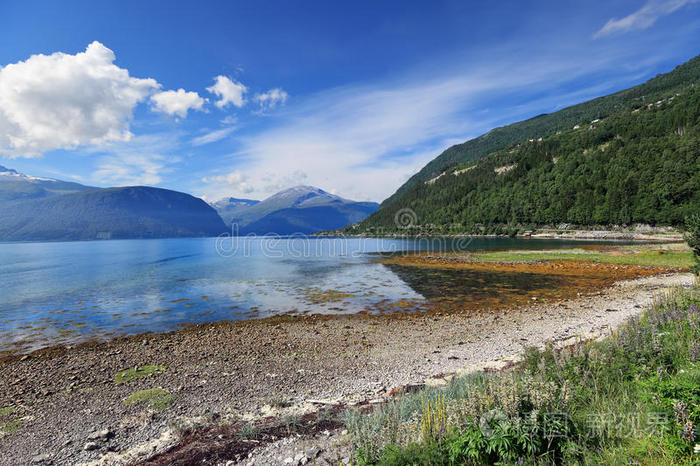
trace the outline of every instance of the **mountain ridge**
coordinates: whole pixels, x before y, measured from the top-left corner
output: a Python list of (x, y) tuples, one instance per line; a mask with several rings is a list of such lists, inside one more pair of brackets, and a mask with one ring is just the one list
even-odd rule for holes
[(28, 199), (43, 198), (58, 195), (94, 189), (96, 188), (72, 182), (48, 178), (34, 177), (0, 165), (0, 202)]
[[(567, 108), (557, 112), (492, 130), (482, 136), (447, 149), (380, 205), (378, 211), (363, 222), (356, 231), (366, 233), (376, 229), (395, 230), (394, 218), (401, 209), (412, 209), (422, 225), (433, 225), (438, 232), (483, 232), (497, 223), (530, 225), (568, 223), (581, 225), (626, 223), (633, 222), (678, 226), (686, 212), (700, 204), (684, 186), (697, 182), (692, 173), (684, 169), (685, 165), (696, 166), (700, 144), (696, 136), (698, 129), (697, 85), (700, 81), (700, 55), (679, 66), (640, 85)], [(632, 179), (624, 183), (615, 177), (627, 178), (628, 173), (636, 173), (646, 184)], [(498, 148), (485, 153), (489, 137)], [(611, 198), (621, 197), (632, 200), (632, 204)], [(612, 171), (611, 177), (605, 178), (600, 172)], [(682, 193), (675, 193), (677, 185), (683, 187)], [(677, 176), (664, 177), (674, 170)], [(550, 192), (540, 192), (545, 185)], [(515, 203), (526, 206), (525, 211)]]
[(493, 128), (482, 135), (462, 143), (451, 146), (425, 165), (421, 170), (410, 178), (391, 195), (380, 204), (380, 210), (395, 202), (408, 190), (417, 183), (426, 181), (438, 175), (447, 168), (478, 159), (493, 152), (501, 150), (511, 144), (526, 141), (530, 139), (549, 136), (557, 131), (569, 129), (575, 125), (604, 117), (636, 100), (651, 98), (661, 92), (670, 92), (700, 81), (700, 56), (696, 56), (667, 73), (660, 74), (639, 85), (564, 108), (555, 112), (545, 113), (504, 126)]
[(263, 234), (272, 233), (287, 235), (295, 233), (308, 234), (330, 229), (335, 229), (359, 222), (378, 209), (378, 203), (352, 201), (312, 186), (298, 185), (278, 192), (252, 205), (236, 206), (232, 209), (227, 209), (225, 205), (218, 204), (217, 210), (226, 224), (230, 226), (236, 225), (240, 234)]
[(47, 197), (8, 202), (0, 208), (0, 241), (37, 241), (188, 237), (216, 236), (226, 231), (226, 226), (213, 208), (200, 199), (185, 193), (159, 188), (140, 186), (101, 188)]

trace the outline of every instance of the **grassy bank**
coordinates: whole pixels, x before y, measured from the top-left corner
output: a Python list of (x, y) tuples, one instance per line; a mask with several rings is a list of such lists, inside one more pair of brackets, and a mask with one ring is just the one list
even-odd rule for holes
[(686, 250), (677, 250), (659, 247), (648, 250), (627, 250), (620, 248), (613, 251), (601, 251), (578, 249), (542, 251), (508, 251), (477, 253), (468, 257), (473, 260), (485, 262), (524, 262), (554, 260), (559, 260), (615, 264), (622, 265), (665, 267), (683, 270), (690, 270), (694, 263), (692, 251)]
[(369, 414), (353, 411), (347, 415), (346, 424), (354, 440), (357, 464), (414, 465), (499, 464), (698, 464), (697, 427), (700, 422), (700, 364), (698, 357), (700, 338), (699, 291), (670, 290), (648, 310), (601, 342), (584, 342), (564, 349), (527, 350), (522, 366), (503, 373), (481, 373), (454, 379), (446, 389), (432, 389), (401, 397)]
[(555, 262), (573, 262), (631, 266), (686, 271), (694, 269), (696, 262), (693, 252), (685, 243), (668, 243), (648, 244), (634, 245), (611, 245), (601, 246), (593, 245), (567, 249), (514, 250), (492, 251), (457, 252), (446, 253), (432, 252), (417, 253), (408, 255), (398, 255), (381, 259), (380, 262), (411, 266), (452, 266), (485, 263), (514, 264), (525, 264)]

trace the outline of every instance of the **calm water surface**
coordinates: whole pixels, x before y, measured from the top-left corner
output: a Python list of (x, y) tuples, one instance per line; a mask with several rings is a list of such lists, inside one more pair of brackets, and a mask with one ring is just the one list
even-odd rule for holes
[[(445, 280), (444, 274), (391, 267), (376, 263), (377, 253), (425, 250), (474, 250), (568, 248), (581, 243), (571, 241), (493, 238), (445, 240), (316, 238), (304, 239), (237, 238), (226, 240), (211, 238), (154, 240), (125, 240), (53, 243), (0, 243), (0, 351), (34, 349), (46, 346), (133, 333), (168, 331), (187, 324), (211, 321), (249, 319), (284, 314), (380, 312), (393, 302), (425, 303), (444, 292), (445, 286), (431, 286)], [(462, 293), (477, 292), (488, 286), (488, 277), (477, 277), (471, 272), (469, 276), (451, 277)], [(546, 280), (539, 284), (524, 280), (516, 287), (551, 286)]]

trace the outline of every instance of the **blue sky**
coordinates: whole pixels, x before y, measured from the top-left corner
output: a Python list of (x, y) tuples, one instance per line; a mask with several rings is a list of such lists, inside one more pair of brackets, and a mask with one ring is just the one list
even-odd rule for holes
[(196, 2), (160, 1), (78, 2), (2, 2), (0, 15), (0, 164), (34, 175), (74, 180), (97, 186), (145, 184), (184, 191), (213, 200), (225, 196), (263, 198), (283, 188), (308, 183), (352, 199), (381, 201), (417, 170), (447, 147), (499, 126), (635, 85), (700, 53), (700, 0), (644, 0), (593, 2), (437, 2), (308, 2)]

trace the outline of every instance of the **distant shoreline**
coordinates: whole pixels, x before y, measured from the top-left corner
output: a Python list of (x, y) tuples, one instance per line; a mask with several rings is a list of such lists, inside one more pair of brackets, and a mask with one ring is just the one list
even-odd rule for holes
[[(300, 237), (317, 238), (454, 238), (533, 238), (575, 240), (649, 241), (672, 242), (679, 242), (684, 241), (682, 233), (671, 227), (653, 227), (638, 229), (557, 229), (549, 227), (532, 228), (533, 234), (523, 234), (522, 231), (530, 231), (521, 227), (517, 235), (500, 234), (436, 233), (428, 232), (424, 233), (420, 232), (414, 233), (410, 229), (402, 232), (383, 233), (349, 233), (336, 230), (305, 234), (301, 233), (295, 234), (279, 235), (273, 232), (254, 236), (244, 235), (232, 235), (237, 238), (299, 239)], [(220, 235), (187, 236), (141, 237), (125, 237), (78, 239), (67, 239), (63, 238), (45, 239), (0, 240), (0, 245), (6, 244), (62, 243), (85, 242), (101, 242), (139, 240), (214, 239), (231, 233), (227, 230)]]
[(405, 238), (507, 238), (529, 239), (527, 238), (543, 239), (581, 240), (598, 241), (643, 241), (666, 242), (680, 242), (684, 241), (682, 234), (678, 233), (649, 233), (608, 230), (568, 230), (560, 233), (554, 230), (535, 230), (532, 235), (518, 234), (514, 236), (493, 234), (405, 234), (395, 233), (389, 234), (350, 234), (337, 232), (329, 233), (318, 233), (311, 236), (317, 237), (380, 238), (394, 238), (398, 239)]

